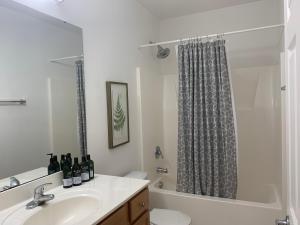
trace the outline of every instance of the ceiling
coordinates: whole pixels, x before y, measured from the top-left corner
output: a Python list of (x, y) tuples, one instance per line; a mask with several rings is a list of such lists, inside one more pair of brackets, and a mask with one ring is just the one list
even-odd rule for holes
[(177, 17), (195, 13), (200, 12), (223, 8), (246, 3), (258, 1), (259, 0), (136, 0), (139, 2), (153, 14), (157, 16), (161, 19), (166, 19), (172, 17)]

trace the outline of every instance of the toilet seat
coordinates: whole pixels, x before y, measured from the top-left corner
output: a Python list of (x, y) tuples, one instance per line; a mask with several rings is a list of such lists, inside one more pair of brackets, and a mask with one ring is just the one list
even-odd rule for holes
[(191, 218), (185, 214), (184, 214), (181, 212), (173, 210), (165, 209), (152, 209), (150, 213), (150, 224), (153, 225), (190, 225), (191, 223)]

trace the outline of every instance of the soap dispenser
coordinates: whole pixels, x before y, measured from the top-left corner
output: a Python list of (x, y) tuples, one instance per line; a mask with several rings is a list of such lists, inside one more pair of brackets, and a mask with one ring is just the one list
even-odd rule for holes
[(56, 155), (54, 155), (53, 158), (53, 163), (55, 167), (55, 171), (58, 172), (60, 171), (60, 164), (59, 163)]
[(55, 166), (54, 162), (53, 155), (54, 154), (50, 153), (46, 155), (50, 156), (50, 162), (48, 168), (48, 175), (49, 175), (53, 174), (57, 172)]

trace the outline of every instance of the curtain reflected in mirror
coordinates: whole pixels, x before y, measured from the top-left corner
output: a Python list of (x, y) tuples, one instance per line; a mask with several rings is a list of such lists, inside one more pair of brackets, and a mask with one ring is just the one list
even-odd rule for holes
[(77, 85), (77, 95), (78, 115), (78, 125), (79, 133), (80, 151), (83, 156), (87, 155), (87, 145), (86, 124), (86, 118), (85, 97), (85, 86), (84, 69), (84, 65), (83, 60), (78, 60), (80, 61), (76, 61), (76, 65)]

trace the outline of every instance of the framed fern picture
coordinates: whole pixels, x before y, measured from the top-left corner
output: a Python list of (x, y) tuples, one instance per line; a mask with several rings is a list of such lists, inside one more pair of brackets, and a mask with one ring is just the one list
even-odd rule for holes
[(108, 138), (109, 148), (115, 148), (119, 146), (127, 143), (130, 141), (129, 122), (129, 117), (128, 94), (128, 84), (126, 83), (108, 81), (106, 82), (107, 102), (108, 128)]

